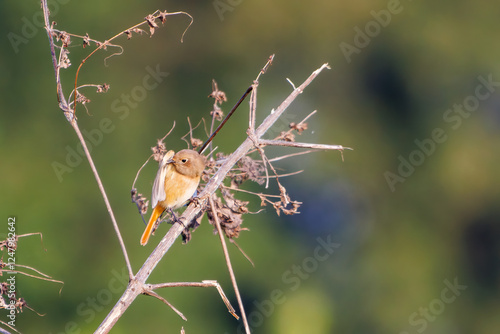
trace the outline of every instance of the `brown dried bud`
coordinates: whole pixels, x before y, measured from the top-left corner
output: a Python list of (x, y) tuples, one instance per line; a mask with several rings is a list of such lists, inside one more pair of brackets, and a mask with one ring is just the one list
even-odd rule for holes
[(160, 10), (160, 13), (158, 17), (162, 23), (163, 25), (166, 21), (166, 17), (168, 16), (168, 12), (167, 11), (161, 12)]
[(224, 115), (221, 109), (216, 105), (214, 105), (214, 110), (211, 111), (210, 114), (213, 117), (218, 121), (221, 121)]
[(69, 34), (67, 32), (63, 31), (61, 31), (57, 36), (57, 41), (59, 41), (59, 39), (62, 43), (62, 46), (66, 48), (71, 43), (71, 39)]
[(67, 49), (62, 49), (61, 52), (61, 56), (60, 61), (58, 65), (61, 68), (67, 68), (71, 66), (71, 62), (68, 56), (69, 52)]
[(131, 196), (132, 202), (136, 204), (140, 214), (143, 215), (147, 213), (149, 202), (141, 193), (138, 193), (136, 188), (131, 189)]
[(81, 104), (84, 105), (87, 103), (91, 102), (92, 101), (85, 96), (77, 91), (76, 94), (76, 102)]
[(215, 103), (218, 104), (222, 104), (222, 103), (227, 101), (227, 98), (225, 92), (218, 89), (218, 85), (216, 81), (214, 80), (212, 80), (212, 93), (207, 97), (213, 98), (215, 99)]
[(291, 142), (295, 142), (295, 135), (293, 133), (282, 131), (280, 134), (281, 135), (277, 138), (284, 140), (285, 141)]
[(110, 86), (108, 84), (104, 83), (105, 84), (99, 85), (97, 87), (97, 93), (105, 93), (109, 90)]
[(158, 28), (158, 26), (155, 22), (155, 17), (153, 15), (149, 14), (149, 15), (145, 17), (146, 22), (147, 21), (150, 28), (150, 32), (151, 36), (154, 34), (155, 30), (155, 28)]
[(305, 129), (306, 131), (308, 127), (308, 123), (299, 123), (297, 124), (293, 122), (289, 124), (289, 127), (294, 130), (296, 130), (300, 135)]
[(89, 37), (88, 33), (87, 32), (83, 39), (83, 48), (87, 48), (85, 47), (90, 46)]
[(166, 148), (165, 144), (159, 139), (157, 142), (157, 145), (153, 147), (151, 147), (151, 149), (153, 152), (153, 157), (155, 161), (160, 162), (162, 159), (165, 152), (167, 151)]
[(191, 140), (191, 144), (193, 148), (197, 148), (201, 146), (203, 143), (203, 141), (197, 138), (192, 138)]

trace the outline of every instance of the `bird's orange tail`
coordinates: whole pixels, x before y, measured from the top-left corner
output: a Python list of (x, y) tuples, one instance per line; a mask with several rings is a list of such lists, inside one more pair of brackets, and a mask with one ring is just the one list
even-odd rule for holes
[(141, 238), (140, 244), (143, 246), (146, 245), (149, 239), (153, 229), (153, 227), (155, 223), (159, 216), (163, 213), (164, 209), (164, 208), (159, 205), (156, 205), (155, 209), (154, 209), (149, 221), (143, 234)]

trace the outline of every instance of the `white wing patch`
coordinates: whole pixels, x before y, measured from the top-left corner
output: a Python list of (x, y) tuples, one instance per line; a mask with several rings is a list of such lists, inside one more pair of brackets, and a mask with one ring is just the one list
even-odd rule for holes
[(159, 168), (155, 179), (153, 184), (152, 193), (152, 200), (151, 202), (153, 210), (158, 203), (166, 199), (165, 186), (164, 188), (165, 182), (165, 178), (169, 169), (170, 165), (168, 162), (174, 155), (176, 153), (172, 150), (169, 150), (163, 157), (159, 165)]

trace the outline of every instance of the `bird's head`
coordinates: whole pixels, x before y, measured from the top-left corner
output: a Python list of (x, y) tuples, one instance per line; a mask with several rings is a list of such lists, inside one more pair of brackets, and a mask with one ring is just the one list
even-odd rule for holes
[(204, 156), (193, 150), (185, 149), (176, 153), (167, 163), (172, 163), (176, 170), (181, 174), (190, 177), (200, 177), (205, 167), (206, 161)]

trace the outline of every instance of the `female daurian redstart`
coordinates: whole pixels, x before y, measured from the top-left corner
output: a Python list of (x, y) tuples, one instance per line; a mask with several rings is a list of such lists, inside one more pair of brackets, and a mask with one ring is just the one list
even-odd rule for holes
[(153, 228), (157, 219), (165, 210), (169, 209), (173, 210), (182, 206), (194, 195), (199, 184), (201, 175), (205, 167), (205, 157), (197, 152), (189, 149), (184, 149), (175, 154), (172, 150), (167, 152), (162, 159), (155, 179), (153, 184), (152, 195), (152, 205), (153, 211), (149, 221), (140, 241), (141, 245), (146, 245), (152, 232)]

